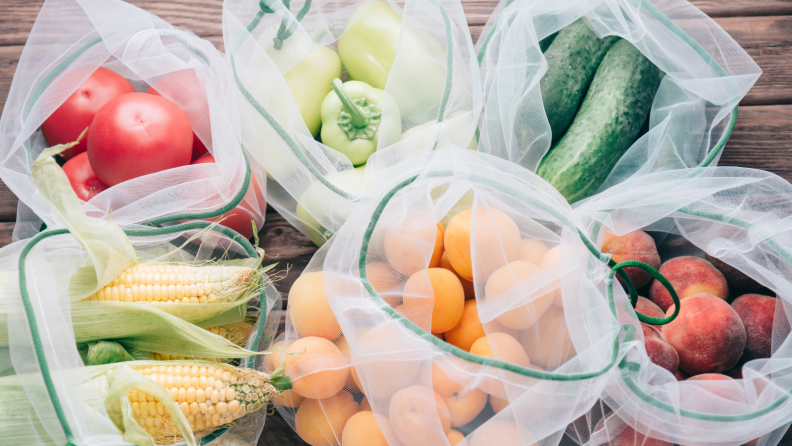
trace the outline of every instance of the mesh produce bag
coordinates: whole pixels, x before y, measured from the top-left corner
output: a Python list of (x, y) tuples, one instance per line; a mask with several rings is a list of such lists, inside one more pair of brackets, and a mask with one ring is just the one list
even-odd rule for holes
[[(482, 100), (475, 53), (461, 3), (454, 1), (409, 0), (402, 5), (371, 0), (343, 3), (316, 0), (286, 2), (245, 0), (224, 2), (224, 41), (237, 85), (241, 93), (243, 143), (250, 156), (263, 166), (268, 175), (268, 202), (320, 246), (341, 225), (363, 192), (363, 176), (373, 176), (413, 153), (452, 143), (459, 147), (474, 146), (473, 138)], [(313, 139), (319, 134), (320, 106), (330, 90), (330, 81), (343, 75), (336, 47), (340, 50), (349, 78), (363, 80), (384, 91), (376, 150), (368, 159), (354, 159)], [(391, 65), (374, 69), (360, 68), (365, 50), (377, 60), (390, 58)]]
[[(263, 427), (265, 412), (261, 411), (281, 386), (274, 375), (262, 374), (260, 353), (276, 333), (279, 317), (271, 317), (273, 308), (280, 308), (280, 297), (261, 265), (263, 253), (234, 231), (211, 222), (192, 222), (161, 228), (139, 226), (123, 229), (113, 223), (88, 219), (66, 176), (52, 157), (69, 145), (45, 149), (33, 165), (31, 177), (34, 186), (67, 229), (46, 230), (30, 240), (19, 241), (0, 250), (0, 277), (3, 287), (0, 338), (0, 369), (2, 444), (196, 444), (196, 437), (205, 444), (226, 439), (241, 444), (255, 444)], [(240, 429), (228, 429), (239, 419)]]
[[(744, 444), (760, 436), (762, 445), (776, 444), (789, 421), (785, 351), (789, 330), (785, 272), (789, 267), (783, 200), (791, 186), (772, 174), (739, 168), (707, 168), (695, 175), (679, 170), (651, 174), (640, 180), (630, 180), (573, 208), (545, 181), (515, 164), (487, 155), (444, 150), (411, 158), (390, 170), (371, 186), (366, 202), (355, 208), (341, 230), (316, 255), (290, 291), (286, 331), (277, 345), (285, 350), (271, 357), (270, 370), (283, 361), (294, 388), (277, 401), (281, 413), (309, 445), (340, 444), (342, 439), (381, 436), (391, 445), (439, 445), (464, 437), (469, 445), (559, 444), (565, 434), (580, 444)], [(701, 256), (706, 251), (778, 293), (772, 337), (772, 358), (752, 360), (742, 367), (742, 379), (726, 382), (712, 390), (713, 381), (677, 382), (673, 373), (649, 360), (644, 335), (628, 295), (615, 279), (618, 270), (625, 271), (644, 295), (651, 277), (639, 284), (631, 270), (642, 268), (662, 278), (647, 262), (616, 263), (603, 245), (607, 234), (625, 237), (642, 228), (654, 237), (639, 239), (658, 248), (663, 261), (683, 254)], [(652, 323), (686, 317), (686, 298), (681, 301), (679, 316), (670, 311)], [(671, 289), (671, 273), (650, 287)], [(456, 318), (459, 322), (451, 329), (443, 325)], [(460, 293), (467, 298), (459, 315)], [(722, 332), (711, 327), (713, 338)]]
[[(98, 67), (105, 67), (128, 79), (136, 90), (144, 92), (151, 86), (161, 95), (177, 104), (189, 120), (195, 135), (215, 158), (216, 164), (189, 165), (132, 179), (116, 185), (91, 198), (82, 206), (90, 218), (104, 220), (111, 218), (120, 226), (151, 221), (162, 222), (217, 216), (233, 209), (241, 202), (238, 213), (247, 212), (260, 228), (263, 224), (265, 208), (263, 184), (250, 193), (250, 169), (240, 145), (237, 94), (228, 94), (232, 76), (222, 56), (211, 43), (188, 32), (179, 30), (154, 15), (121, 1), (52, 0), (45, 2), (31, 32), (19, 62), (0, 123), (1, 179), (20, 199), (15, 235), (15, 241), (31, 237), (40, 230), (42, 222), (51, 228), (62, 227), (32, 185), (29, 177), (33, 162), (44, 147), (56, 144), (45, 140), (40, 129), (43, 123)], [(254, 165), (253, 174), (260, 169)]]

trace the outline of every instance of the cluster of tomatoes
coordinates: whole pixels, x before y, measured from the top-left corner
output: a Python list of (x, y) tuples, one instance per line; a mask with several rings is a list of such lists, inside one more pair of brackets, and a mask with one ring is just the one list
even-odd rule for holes
[[(52, 146), (76, 141), (81, 133), (88, 127), (87, 135), (79, 143), (59, 154), (66, 160), (63, 168), (75, 193), (80, 199), (87, 201), (108, 188), (138, 177), (191, 164), (214, 163), (215, 160), (199, 137), (193, 132), (187, 116), (175, 103), (163, 97), (152, 86), (144, 93), (136, 92), (128, 80), (109, 69), (100, 67), (42, 124), (41, 131), (48, 145)], [(251, 221), (256, 219), (254, 214), (241, 206), (216, 219), (223, 219), (222, 224), (249, 238), (253, 235)], [(254, 176), (248, 193), (258, 195), (257, 203), (262, 211), (265, 205)]]

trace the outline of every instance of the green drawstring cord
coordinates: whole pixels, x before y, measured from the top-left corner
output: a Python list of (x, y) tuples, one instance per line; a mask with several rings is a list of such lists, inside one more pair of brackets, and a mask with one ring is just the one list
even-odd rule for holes
[(651, 325), (662, 325), (667, 324), (674, 320), (679, 314), (681, 305), (680, 300), (672, 285), (658, 270), (643, 262), (632, 260), (621, 262), (617, 264), (612, 260), (609, 265), (611, 268), (609, 278), (612, 287), (613, 275), (618, 274), (622, 278), (627, 286), (631, 304), (634, 309), (636, 307), (638, 297), (636, 289), (623, 269), (630, 267), (638, 268), (646, 272), (659, 281), (669, 292), (674, 304), (674, 312), (669, 316), (662, 318), (651, 317), (640, 313), (636, 311), (636, 315), (641, 322)]
[[(292, 35), (294, 31), (294, 27), (287, 23), (289, 19), (285, 15), (276, 36), (273, 40), (275, 49), (278, 50), (282, 49), (284, 41)], [(297, 23), (301, 21), (311, 8), (311, 0), (306, 0), (301, 10), (300, 10), (295, 18)], [(266, 0), (260, 0), (259, 4), (262, 14), (271, 14), (275, 12), (275, 10), (267, 4)], [(290, 10), (290, 0), (281, 0), (287, 11)], [(254, 20), (257, 25), (260, 18), (258, 20)]]

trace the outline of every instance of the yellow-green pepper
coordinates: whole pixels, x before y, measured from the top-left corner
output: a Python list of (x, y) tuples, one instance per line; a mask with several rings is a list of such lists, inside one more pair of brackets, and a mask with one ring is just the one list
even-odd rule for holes
[[(358, 166), (366, 163), (369, 157), (376, 151), (380, 135), (384, 136), (390, 140), (398, 138), (401, 132), (401, 122), (395, 101), (382, 90), (372, 87), (365, 83), (357, 81), (349, 81), (343, 84), (338, 78), (331, 82), (332, 90), (324, 99), (321, 109), (322, 124), (321, 135), (323, 144), (347, 156), (353, 165)], [(384, 108), (390, 112), (383, 114)]]
[(311, 134), (316, 138), (321, 126), (321, 108), (323, 100), (331, 90), (331, 82), (341, 77), (342, 73), (342, 67), (338, 53), (325, 45), (317, 49), (284, 74), (284, 78), (293, 96), (302, 117)]

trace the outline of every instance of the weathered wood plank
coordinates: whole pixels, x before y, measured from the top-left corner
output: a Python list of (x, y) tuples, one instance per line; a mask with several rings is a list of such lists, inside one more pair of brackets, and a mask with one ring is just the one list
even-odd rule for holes
[(725, 166), (741, 166), (767, 170), (779, 175), (788, 181), (792, 181), (792, 164), (789, 160), (789, 150), (792, 145), (792, 105), (772, 105), (770, 106), (757, 106), (741, 107), (735, 128), (725, 148), (719, 164)]

